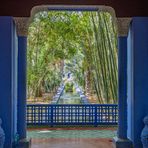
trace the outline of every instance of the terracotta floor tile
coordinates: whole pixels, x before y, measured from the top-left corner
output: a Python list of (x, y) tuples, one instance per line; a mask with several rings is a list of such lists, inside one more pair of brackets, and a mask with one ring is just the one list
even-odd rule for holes
[(94, 139), (93, 137), (93, 139), (87, 138), (83, 139), (79, 138), (74, 139), (76, 138), (67, 139), (69, 138), (51, 138), (49, 139), (32, 139), (32, 144), (31, 148), (113, 148), (112, 144), (112, 140), (110, 139), (98, 138)]

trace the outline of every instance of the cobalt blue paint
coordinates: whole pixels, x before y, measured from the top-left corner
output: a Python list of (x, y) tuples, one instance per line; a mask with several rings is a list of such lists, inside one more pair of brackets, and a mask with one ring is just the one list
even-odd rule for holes
[(15, 136), (15, 135), (17, 132), (17, 70), (18, 66), (17, 68), (18, 58), (17, 60), (18, 56), (17, 57), (18, 53), (18, 40), (16, 30), (15, 24), (13, 21), (13, 32), (12, 36), (13, 34), (12, 39), (12, 57), (11, 61), (12, 67), (12, 85), (11, 83), (12, 87), (12, 92), (13, 102), (12, 100), (13, 106), (13, 131), (14, 135), (13, 136), (13, 141)]
[(6, 139), (5, 140), (5, 148), (11, 148), (13, 143), (14, 137), (16, 130), (16, 109), (17, 109), (16, 105), (17, 89), (16, 91), (17, 86), (16, 81), (17, 73), (15, 69), (17, 68), (16, 61), (17, 54), (17, 50), (16, 46), (17, 42), (14, 43), (14, 40), (16, 40), (15, 26), (12, 17), (0, 17), (0, 70), (1, 68), (0, 73), (0, 117), (2, 118), (3, 124), (3, 126), (2, 124), (4, 130)]
[(57, 92), (53, 98), (52, 102), (50, 103), (53, 104), (57, 104), (59, 101), (63, 93), (65, 86), (62, 82), (62, 85), (61, 83), (58, 89)]
[(143, 121), (145, 125), (145, 126), (142, 131), (141, 134), (141, 139), (143, 146), (143, 148), (148, 148), (148, 114), (144, 119)]
[(118, 121), (117, 120), (118, 116), (118, 112), (117, 105), (115, 104), (87, 104), (83, 105), (69, 104), (30, 104), (32, 105), (27, 105), (27, 124), (30, 125), (48, 125), (52, 126), (57, 125), (93, 125), (95, 126), (100, 125), (117, 125)]
[(127, 136), (131, 141), (133, 138), (132, 132), (133, 128), (132, 130), (133, 127), (132, 124), (133, 120), (131, 120), (133, 115), (133, 104), (134, 106), (133, 101), (133, 47), (132, 43), (133, 45), (132, 40), (133, 40), (132, 37), (133, 39), (132, 33), (133, 35), (132, 29), (132, 25), (130, 25), (128, 36), (127, 45), (127, 105), (128, 103), (127, 110), (127, 116), (128, 120), (127, 118), (128, 124)]
[(128, 66), (129, 64), (128, 73), (128, 107), (128, 136), (132, 141), (133, 142), (134, 148), (142, 148), (142, 144), (140, 138), (141, 132), (144, 126), (143, 122), (143, 118), (148, 114), (148, 17), (134, 17), (131, 24), (129, 33), (128, 44)]
[(5, 139), (5, 135), (4, 131), (2, 127), (2, 121), (0, 117), (0, 148), (3, 148), (4, 146)]
[(27, 38), (23, 36), (18, 36), (18, 130), (19, 138), (21, 139), (26, 138), (26, 56), (27, 56), (26, 54)]
[(127, 37), (119, 37), (118, 40), (118, 84), (119, 82), (118, 89), (118, 107), (119, 111), (118, 124), (118, 138), (125, 139), (127, 139)]
[(94, 6), (90, 7), (88, 6), (84, 7), (83, 5), (83, 8), (78, 8), (70, 6), (68, 8), (64, 7), (60, 6), (62, 7), (57, 7), (51, 6), (53, 7), (49, 7), (48, 10), (49, 11), (98, 11), (99, 9), (100, 8)]

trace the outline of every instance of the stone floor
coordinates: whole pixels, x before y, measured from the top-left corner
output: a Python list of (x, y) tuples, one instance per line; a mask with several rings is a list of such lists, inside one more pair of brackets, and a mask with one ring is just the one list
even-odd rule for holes
[(29, 139), (30, 137), (32, 145), (31, 148), (113, 148), (112, 143), (112, 139), (115, 135), (115, 132), (116, 128), (104, 128), (96, 127), (98, 128), (89, 127), (84, 128), (40, 128), (34, 128), (28, 129), (27, 135)]

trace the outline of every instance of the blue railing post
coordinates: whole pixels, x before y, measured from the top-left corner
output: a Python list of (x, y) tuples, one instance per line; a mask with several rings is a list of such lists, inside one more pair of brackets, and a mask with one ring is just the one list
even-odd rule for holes
[(51, 127), (53, 127), (53, 105), (51, 105)]
[(94, 125), (96, 128), (98, 124), (97, 121), (97, 105), (95, 105), (95, 121)]

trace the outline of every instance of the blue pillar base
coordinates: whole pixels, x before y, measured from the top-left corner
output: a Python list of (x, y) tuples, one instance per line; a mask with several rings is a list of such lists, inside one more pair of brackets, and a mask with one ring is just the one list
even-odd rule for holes
[(27, 138), (19, 140), (18, 144), (13, 147), (14, 148), (31, 148), (31, 139), (25, 139)]
[(131, 141), (128, 139), (121, 139), (117, 137), (114, 137), (113, 140), (114, 148), (133, 148), (133, 146), (132, 141)]

